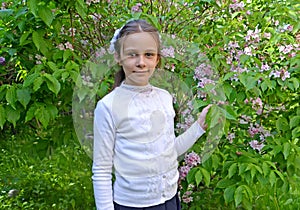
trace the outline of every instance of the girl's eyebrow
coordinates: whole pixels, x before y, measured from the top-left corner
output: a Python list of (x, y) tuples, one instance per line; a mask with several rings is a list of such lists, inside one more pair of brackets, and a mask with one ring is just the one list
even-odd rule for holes
[[(124, 51), (126, 52), (130, 52), (135, 51), (133, 52), (139, 51), (139, 49), (133, 48), (129, 48), (128, 50), (128, 48)], [(157, 52), (157, 49), (149, 48), (144, 50), (146, 52)]]

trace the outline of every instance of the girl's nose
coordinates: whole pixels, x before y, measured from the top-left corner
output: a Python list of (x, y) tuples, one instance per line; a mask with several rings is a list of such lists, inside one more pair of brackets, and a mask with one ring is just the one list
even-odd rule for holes
[(143, 55), (139, 55), (141, 56), (138, 56), (137, 64), (137, 68), (138, 67), (142, 68), (145, 67), (146, 63), (145, 65), (145, 59)]

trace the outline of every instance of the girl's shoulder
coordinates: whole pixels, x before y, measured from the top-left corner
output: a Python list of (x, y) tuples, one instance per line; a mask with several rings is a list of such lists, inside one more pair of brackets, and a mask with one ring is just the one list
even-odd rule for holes
[(169, 93), (170, 92), (165, 89), (160, 88), (155, 86), (153, 86), (153, 89), (157, 92), (162, 95), (165, 95), (167, 97), (171, 97), (173, 96)]

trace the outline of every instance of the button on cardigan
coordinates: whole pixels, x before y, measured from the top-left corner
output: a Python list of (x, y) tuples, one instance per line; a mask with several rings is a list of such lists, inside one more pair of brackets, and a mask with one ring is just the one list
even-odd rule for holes
[[(196, 121), (186, 132), (176, 137), (174, 131), (174, 121), (175, 113), (173, 108), (172, 97), (167, 91), (150, 85), (140, 87), (121, 84), (121, 86), (116, 88), (97, 103), (94, 115), (94, 141), (93, 164), (93, 178), (94, 192), (97, 209), (102, 210), (114, 210), (113, 201), (121, 205), (135, 207), (147, 207), (160, 204), (172, 198), (177, 193), (177, 184), (179, 176), (177, 157), (186, 152), (204, 132), (204, 131)], [(112, 184), (112, 172), (115, 176), (114, 184)]]

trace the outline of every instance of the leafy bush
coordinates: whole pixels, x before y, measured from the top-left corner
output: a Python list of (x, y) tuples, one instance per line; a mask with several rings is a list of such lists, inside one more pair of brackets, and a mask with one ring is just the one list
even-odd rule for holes
[(15, 144), (12, 146), (7, 146), (7, 148), (1, 148), (1, 163), (0, 182), (1, 192), (0, 197), (1, 205), (1, 209), (93, 209), (94, 205), (94, 201), (92, 192), (91, 169), (91, 159), (86, 156), (85, 152), (81, 149), (80, 145), (71, 145), (57, 149), (53, 155), (47, 158), (40, 160), (37, 153), (29, 153), (21, 147), (26, 147), (28, 143), (24, 144), (20, 144), (20, 140), (12, 138), (10, 143)]
[[(73, 147), (64, 147), (73, 143), (75, 134), (72, 125), (72, 97), (74, 88), (81, 84), (77, 97), (82, 101), (90, 99), (91, 106), (112, 88), (111, 72), (105, 75), (91, 89), (80, 75), (82, 69), (89, 65), (91, 71), (97, 72), (99, 63), (87, 61), (92, 57), (101, 58), (115, 30), (130, 18), (144, 18), (157, 27), (168, 38), (164, 39), (164, 57), (161, 68), (171, 77), (164, 77), (166, 86), (172, 84), (172, 78), (178, 78), (185, 84), (184, 88), (190, 90), (196, 99), (190, 101), (181, 95), (179, 87), (172, 93), (177, 94), (176, 110), (183, 118), (177, 118), (177, 131), (182, 132), (190, 122), (193, 114), (191, 106), (183, 107), (181, 103), (190, 104), (194, 101), (196, 113), (209, 103), (215, 104), (209, 114), (208, 131), (190, 151), (181, 163), (181, 173), (180, 186), (183, 209), (231, 209), (235, 208), (256, 209), (299, 209), (299, 178), (300, 174), (299, 125), (300, 114), (299, 99), (299, 67), (300, 63), (299, 46), (300, 36), (299, 5), (297, 1), (276, 1), (270, 0), (244, 1), (230, 0), (218, 1), (211, 0), (191, 1), (146, 1), (141, 4), (135, 1), (124, 2), (87, 0), (66, 1), (30, 0), (24, 2), (16, 1), (7, 1), (2, 3), (0, 26), (5, 30), (0, 30), (0, 85), (0, 139), (6, 143), (14, 132), (16, 145), (31, 145), (26, 148), (42, 160), (38, 163), (57, 166), (50, 157), (57, 157), (57, 161), (67, 158), (69, 164), (73, 159), (63, 155), (63, 151), (71, 152)], [(13, 156), (18, 161), (13, 167), (21, 166), (20, 176), (26, 177), (23, 182), (18, 182), (17, 189), (21, 189), (19, 196), (14, 199), (7, 199), (7, 193), (12, 187), (7, 180), (3, 182), (3, 192), (1, 198), (3, 205), (16, 205), (25, 208), (40, 208), (55, 204), (57, 208), (80, 208), (84, 205), (77, 201), (78, 196), (82, 194), (79, 182), (90, 184), (90, 176), (80, 179), (80, 172), (74, 169), (74, 176), (67, 178), (63, 176), (65, 172), (51, 168), (55, 173), (42, 173), (43, 167), (37, 166), (31, 157), (18, 153), (19, 157)], [(13, 149), (4, 149), (3, 164), (8, 172), (3, 177), (15, 170), (8, 165)], [(79, 166), (87, 169), (86, 164), (91, 160), (86, 160), (80, 150), (79, 154), (68, 153), (80, 158)], [(79, 137), (90, 137), (87, 129), (81, 129)], [(57, 192), (64, 200), (57, 204), (53, 192)], [(92, 119), (92, 114), (88, 112), (74, 114)], [(38, 178), (45, 181), (41, 182), (32, 176), (36, 172)], [(68, 191), (75, 185), (77, 190), (73, 192)], [(91, 196), (91, 189), (86, 193)], [(63, 194), (66, 189), (70, 194)], [(91, 80), (99, 80), (97, 76)], [(63, 164), (65, 168), (72, 167)], [(32, 185), (32, 180), (38, 184)]]

